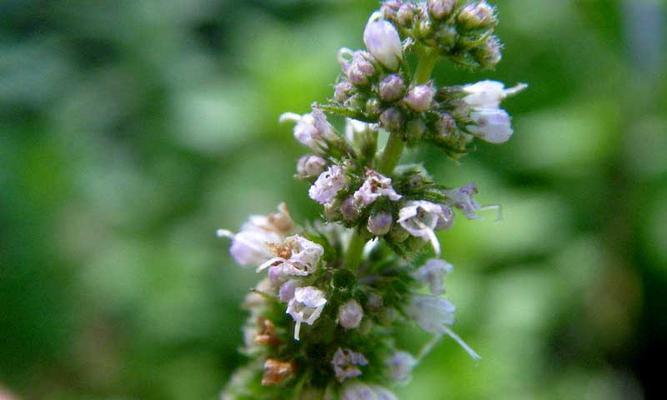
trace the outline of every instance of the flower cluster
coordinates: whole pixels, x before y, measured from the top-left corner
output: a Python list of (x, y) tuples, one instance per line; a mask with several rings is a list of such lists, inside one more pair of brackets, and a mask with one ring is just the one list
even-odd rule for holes
[[(473, 183), (451, 188), (437, 183), (421, 165), (398, 165), (404, 147), (433, 143), (454, 158), (469, 152), (475, 139), (496, 144), (507, 142), (513, 134), (509, 114), (499, 106), (503, 100), (526, 88), (521, 84), (507, 90), (501, 82), (485, 81), (472, 84), (438, 87), (429, 75), (438, 58), (444, 57), (472, 68), (490, 68), (500, 60), (500, 41), (492, 34), (497, 23), (496, 10), (485, 1), (433, 0), (423, 2), (388, 0), (370, 17), (363, 34), (365, 50), (341, 49), (337, 55), (341, 70), (332, 98), (324, 104), (314, 104), (307, 114), (284, 113), (279, 120), (294, 123), (293, 136), (310, 151), (297, 161), (296, 177), (310, 184), (307, 195), (321, 206), (324, 220), (302, 226), (294, 222), (284, 204), (269, 216), (253, 216), (235, 233), (221, 229), (217, 234), (231, 239), (230, 255), (240, 264), (267, 274), (243, 303), (251, 314), (245, 326), (245, 352), (253, 361), (236, 373), (223, 394), (224, 399), (334, 398), (349, 399), (396, 399), (386, 385), (409, 382), (411, 371), (432, 346), (432, 341), (417, 356), (396, 347), (393, 334), (400, 325), (414, 324), (438, 339), (446, 334), (477, 360), (479, 356), (451, 329), (455, 321), (455, 305), (445, 298), (444, 279), (454, 268), (439, 257), (442, 251), (436, 232), (451, 228), (458, 213), (469, 219), (479, 218), (480, 205), (474, 198), (478, 191)], [(330, 115), (346, 118), (342, 134), (329, 119)], [(377, 149), (384, 135), (388, 138), (381, 152)], [(419, 60), (415, 68), (410, 62), (413, 57)]]

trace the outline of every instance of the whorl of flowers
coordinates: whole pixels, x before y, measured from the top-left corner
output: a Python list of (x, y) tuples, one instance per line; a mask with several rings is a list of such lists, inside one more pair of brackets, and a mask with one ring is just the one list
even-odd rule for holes
[[(488, 81), (456, 86), (439, 86), (429, 77), (438, 59), (445, 58), (471, 69), (492, 68), (501, 59), (501, 44), (493, 32), (498, 22), (495, 8), (485, 1), (445, 0), (414, 1), (388, 0), (371, 16), (363, 32), (364, 50), (340, 49), (337, 59), (342, 69), (330, 101), (314, 105), (308, 114), (285, 113), (280, 121), (295, 123), (293, 134), (311, 152), (298, 159), (296, 177), (309, 183), (308, 197), (321, 205), (324, 220), (302, 226), (293, 221), (284, 203), (272, 215), (251, 217), (237, 233), (221, 230), (218, 235), (231, 238), (231, 255), (239, 264), (255, 267), (267, 276), (248, 295), (244, 304), (251, 315), (244, 327), (244, 352), (251, 360), (234, 375), (223, 394), (223, 399), (396, 399), (389, 386), (408, 382), (413, 368), (441, 336), (449, 336), (476, 360), (479, 356), (451, 329), (455, 321), (455, 305), (444, 298), (444, 279), (454, 268), (442, 259), (437, 232), (451, 228), (457, 212), (469, 219), (478, 218), (477, 188), (473, 183), (451, 188), (436, 183), (420, 165), (397, 166), (405, 146), (435, 145), (455, 159), (471, 151), (475, 139), (495, 144), (507, 142), (513, 134), (509, 114), (499, 107), (502, 101), (524, 89), (523, 83), (507, 90), (501, 82)], [(394, 335), (399, 325), (412, 324), (435, 336), (416, 356), (396, 347)], [(345, 117), (345, 127), (341, 134), (327, 116)], [(379, 150), (380, 135), (388, 136), (386, 144)]]

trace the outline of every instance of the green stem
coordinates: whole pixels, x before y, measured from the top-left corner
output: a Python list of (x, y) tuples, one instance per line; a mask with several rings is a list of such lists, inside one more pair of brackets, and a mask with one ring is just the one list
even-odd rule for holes
[[(392, 173), (399, 161), (405, 146), (400, 134), (392, 133), (389, 137), (388, 141), (379, 160), (378, 167), (378, 172), (385, 175), (389, 175)], [(345, 267), (351, 270), (356, 270), (361, 262), (364, 248), (366, 241), (369, 239), (370, 235), (363, 227), (359, 230), (354, 231), (349, 243), (349, 245), (345, 259)], [(437, 53), (428, 51), (424, 51), (420, 56), (413, 80), (414, 84), (423, 84), (429, 80), (437, 60)]]
[(356, 270), (360, 263), (362, 258), (364, 246), (370, 235), (363, 227), (361, 230), (355, 230), (352, 235), (349, 244), (344, 262), (345, 263), (345, 267), (353, 271)]
[(413, 80), (414, 84), (422, 84), (427, 82), (430, 78), (438, 58), (438, 53), (428, 50), (424, 50), (420, 56)]
[(378, 168), (378, 172), (384, 175), (388, 175), (392, 173), (395, 167), (398, 163), (402, 154), (405, 145), (400, 135), (401, 134), (391, 133), (379, 161)]

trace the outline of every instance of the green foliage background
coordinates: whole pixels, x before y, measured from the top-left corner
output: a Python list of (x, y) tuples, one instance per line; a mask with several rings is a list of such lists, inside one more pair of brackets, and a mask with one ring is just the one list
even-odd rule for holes
[[(258, 276), (234, 265), (227, 254), (227, 243), (214, 238), (216, 227), (236, 228), (251, 213), (265, 213), (285, 199), (299, 221), (317, 217), (317, 207), (306, 198), (306, 186), (290, 178), (301, 149), (276, 119), (282, 111), (306, 112), (311, 101), (327, 99), (338, 71), (334, 53), (340, 46), (360, 47), (364, 21), (377, 2), (366, 0), (60, 0), (3, 0), (0, 5), (0, 385), (21, 399), (214, 399), (242, 357), (237, 352), (244, 315), (237, 305)], [(478, 182), (481, 202), (503, 204), (505, 220), (494, 224), (492, 214), (482, 222), (458, 221), (454, 229), (441, 235), (445, 258), (458, 267), (449, 280), (449, 294), (460, 310), (457, 329), (484, 358), (476, 365), (453, 342), (445, 341), (416, 371), (412, 384), (398, 391), (407, 399), (640, 399), (657, 393), (650, 358), (666, 346), (665, 291), (667, 287), (667, 9), (663, 1), (498, 0), (506, 58), (495, 72), (473, 74), (441, 64), (435, 73), (438, 84), (459, 84), (488, 78), (530, 84), (529, 90), (506, 103), (515, 120), (516, 136), (505, 146), (484, 145), (457, 166), (435, 150), (414, 150), (406, 158), (423, 161), (439, 179), (453, 185)], [(423, 337), (406, 331), (405, 346), (416, 349)]]

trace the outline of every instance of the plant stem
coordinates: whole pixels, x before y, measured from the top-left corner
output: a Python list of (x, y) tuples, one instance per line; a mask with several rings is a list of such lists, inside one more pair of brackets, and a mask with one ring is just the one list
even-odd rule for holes
[(355, 230), (352, 234), (344, 261), (345, 267), (353, 271), (357, 269), (361, 261), (365, 244), (369, 237), (369, 235), (366, 230)]
[[(378, 172), (384, 175), (389, 175), (392, 173), (399, 161), (405, 146), (400, 134), (395, 133), (391, 133), (378, 163)], [(345, 260), (345, 267), (353, 271), (357, 269), (362, 259), (364, 245), (370, 236), (367, 231), (362, 228), (360, 230), (354, 231), (349, 243)], [(420, 56), (413, 80), (413, 84), (423, 84), (429, 80), (437, 60), (437, 53), (426, 50)]]
[(384, 175), (391, 174), (401, 157), (404, 147), (404, 142), (398, 133), (391, 133), (379, 161), (378, 168), (378, 172)]
[(413, 80), (413, 83), (418, 84), (422, 84), (427, 82), (430, 78), (434, 67), (437, 61), (438, 57), (437, 53), (429, 50), (424, 50), (420, 56)]

